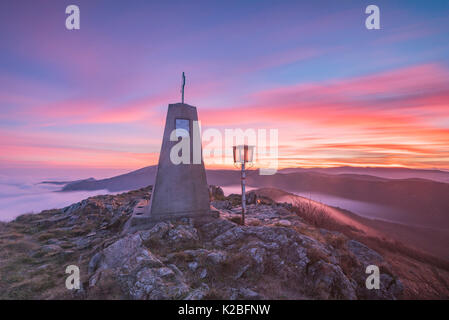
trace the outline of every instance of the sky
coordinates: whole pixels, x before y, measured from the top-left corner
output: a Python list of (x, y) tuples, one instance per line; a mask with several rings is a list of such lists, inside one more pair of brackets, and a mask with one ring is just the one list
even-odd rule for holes
[[(279, 137), (279, 163), (280, 167), (381, 166), (449, 169), (449, 31), (449, 1), (437, 1), (255, 1), (110, 1), (91, 0), (51, 1), (1, 0), (0, 5), (0, 166), (4, 173), (25, 170), (85, 170), (104, 173), (132, 170), (157, 163), (168, 103), (180, 102), (181, 72), (186, 72), (186, 103), (197, 106), (203, 130), (211, 128), (222, 131), (229, 128), (277, 129)], [(74, 3), (80, 7), (80, 30), (67, 30), (65, 7)], [(380, 30), (367, 30), (365, 8), (373, 3), (380, 8)], [(215, 167), (209, 159), (205, 159), (206, 166)]]

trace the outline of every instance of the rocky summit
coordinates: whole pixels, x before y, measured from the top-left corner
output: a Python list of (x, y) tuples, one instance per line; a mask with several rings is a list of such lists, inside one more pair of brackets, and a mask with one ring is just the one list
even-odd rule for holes
[[(221, 190), (211, 205), (220, 213), (219, 218), (200, 224), (188, 219), (159, 222), (149, 229), (123, 235), (122, 230), (137, 204), (144, 198), (149, 198), (150, 187), (122, 194), (92, 197), (65, 208), (20, 216), (13, 222), (0, 224), (0, 270), (2, 278), (0, 282), (0, 298), (51, 299), (282, 299), (400, 299), (403, 291), (401, 282), (381, 255), (360, 242), (353, 240), (338, 232), (318, 228), (308, 224), (292, 210), (291, 205), (276, 203), (267, 199), (249, 205), (245, 227), (240, 224), (240, 205), (234, 196), (224, 197)], [(65, 286), (67, 265), (75, 265), (80, 267), (81, 287), (77, 290), (68, 290)], [(380, 289), (367, 290), (365, 282), (368, 275), (365, 269), (369, 264), (380, 267)]]

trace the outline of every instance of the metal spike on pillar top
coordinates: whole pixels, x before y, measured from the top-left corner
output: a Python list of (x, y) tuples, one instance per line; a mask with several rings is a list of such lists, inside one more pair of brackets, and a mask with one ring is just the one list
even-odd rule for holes
[(181, 90), (182, 94), (182, 104), (184, 104), (184, 96), (185, 80), (185, 74), (183, 71), (182, 76), (182, 86)]

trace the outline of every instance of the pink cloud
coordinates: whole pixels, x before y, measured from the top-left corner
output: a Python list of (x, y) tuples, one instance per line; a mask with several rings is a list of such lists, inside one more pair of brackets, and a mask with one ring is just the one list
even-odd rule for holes
[[(291, 146), (287, 150), (283, 150), (283, 164), (293, 163), (299, 153), (303, 156), (302, 161), (314, 159), (314, 163), (333, 165), (338, 165), (363, 162), (372, 164), (426, 167), (437, 165), (449, 168), (449, 130), (431, 124), (436, 119), (449, 118), (449, 72), (444, 68), (435, 64), (429, 64), (337, 81), (296, 85), (263, 91), (253, 95), (253, 103), (236, 108), (202, 111), (200, 115), (205, 126), (278, 126), (280, 130), (280, 139)], [(299, 134), (305, 125), (308, 132), (316, 132), (312, 140), (292, 140), (291, 135)]]

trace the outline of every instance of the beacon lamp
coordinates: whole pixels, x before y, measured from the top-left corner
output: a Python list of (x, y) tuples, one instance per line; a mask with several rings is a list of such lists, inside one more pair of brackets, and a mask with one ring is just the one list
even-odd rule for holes
[(241, 200), (242, 206), (242, 225), (245, 225), (246, 202), (245, 189), (245, 181), (246, 177), (245, 168), (248, 167), (252, 167), (253, 163), (254, 150), (254, 146), (244, 145), (233, 146), (233, 155), (234, 165), (238, 167), (239, 165), (241, 168), (241, 180), (242, 196)]

